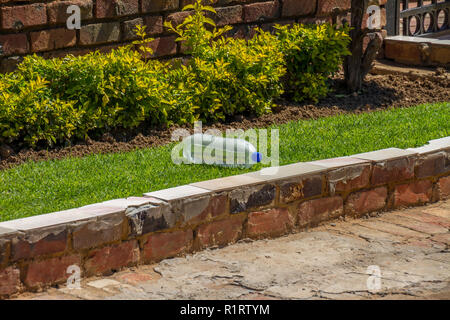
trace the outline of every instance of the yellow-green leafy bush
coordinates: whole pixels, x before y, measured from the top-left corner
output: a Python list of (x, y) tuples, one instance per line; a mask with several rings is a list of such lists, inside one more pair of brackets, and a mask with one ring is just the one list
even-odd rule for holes
[(283, 55), (278, 49), (280, 45), (276, 37), (268, 33), (260, 31), (250, 40), (227, 38), (223, 36), (232, 27), (217, 28), (213, 20), (206, 17), (205, 12), (216, 12), (212, 7), (202, 5), (200, 0), (194, 4), (186, 6), (183, 10), (192, 10), (192, 14), (187, 17), (183, 22), (174, 28), (170, 22), (165, 25), (179, 36), (177, 41), (181, 41), (191, 57), (187, 65), (177, 71), (177, 81), (183, 88), (190, 99), (190, 103), (196, 108), (197, 115), (203, 120), (222, 120), (231, 115), (240, 114), (252, 114), (259, 115), (270, 112), (274, 104), (274, 100), (283, 93), (281, 78), (286, 72), (284, 65)]
[(286, 93), (296, 101), (311, 100), (316, 102), (320, 98), (325, 97), (329, 91), (329, 87), (327, 81), (331, 75), (337, 71), (342, 63), (344, 56), (350, 54), (348, 47), (351, 40), (348, 34), (349, 30), (347, 26), (339, 29), (329, 24), (313, 25), (306, 25), (293, 24), (295, 25), (276, 26), (277, 30), (276, 34), (281, 44), (280, 50), (284, 53), (287, 69), (285, 84)]

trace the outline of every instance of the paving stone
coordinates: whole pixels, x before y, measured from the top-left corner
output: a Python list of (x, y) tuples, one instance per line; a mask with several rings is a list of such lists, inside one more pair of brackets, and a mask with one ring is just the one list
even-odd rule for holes
[(182, 186), (176, 187), (147, 193), (143, 194), (146, 195), (144, 196), (157, 198), (166, 201), (170, 201), (182, 199), (189, 197), (196, 196), (206, 195), (211, 193), (211, 191), (203, 188), (197, 187), (193, 185), (184, 185)]
[(399, 236), (407, 238), (425, 238), (430, 235), (423, 233), (419, 232), (400, 226), (375, 219), (370, 219), (368, 220), (361, 221), (357, 224), (373, 229)]
[(445, 233), (449, 232), (448, 228), (429, 223), (428, 223), (405, 217), (401, 217), (394, 215), (384, 215), (378, 219), (381, 221), (383, 221), (406, 227), (407, 228), (432, 235)]
[(108, 286), (115, 286), (120, 285), (120, 282), (110, 279), (102, 279), (93, 281), (87, 283), (87, 285), (98, 289), (102, 289)]

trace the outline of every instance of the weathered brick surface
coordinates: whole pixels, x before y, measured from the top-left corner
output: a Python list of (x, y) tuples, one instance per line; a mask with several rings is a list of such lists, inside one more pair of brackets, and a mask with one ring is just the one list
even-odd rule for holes
[(277, 18), (279, 15), (279, 10), (280, 6), (278, 1), (268, 1), (270, 2), (257, 3), (246, 5), (244, 7), (244, 22), (253, 22), (257, 21), (261, 22)]
[(85, 45), (94, 44), (98, 44), (111, 42), (118, 41), (120, 36), (120, 24), (115, 22), (109, 23), (103, 23), (87, 25), (81, 27), (80, 34), (80, 44)]
[(317, 11), (318, 15), (327, 15), (332, 14), (333, 10), (337, 9), (341, 11), (344, 10), (349, 10), (351, 7), (351, 0), (318, 0), (318, 6)]
[(271, 204), (275, 200), (276, 190), (275, 186), (271, 184), (266, 184), (252, 187), (242, 188), (237, 189), (230, 192), (230, 211), (232, 214), (246, 211), (254, 208)]
[(375, 189), (366, 191), (357, 192), (350, 195), (346, 201), (345, 206), (345, 212), (352, 215), (358, 216), (369, 212), (381, 210), (385, 207), (387, 199), (387, 187), (380, 187)]
[(26, 285), (32, 287), (44, 285), (48, 284), (59, 283), (65, 280), (71, 275), (67, 273), (67, 267), (74, 265), (81, 267), (81, 260), (80, 256), (76, 255), (69, 255), (71, 256), (58, 257), (44, 260), (40, 261), (33, 261), (28, 265), (24, 281)]
[(95, 247), (104, 244), (120, 240), (122, 237), (125, 220), (122, 215), (112, 215), (114, 216), (103, 218), (98, 221), (89, 222), (81, 225), (74, 229), (72, 235), (72, 244), (74, 249), (77, 250)]
[(221, 194), (219, 195), (202, 197), (190, 199), (183, 200), (180, 204), (179, 210), (183, 218), (184, 225), (194, 225), (200, 222), (209, 220), (218, 216), (222, 215), (227, 212), (228, 198), (227, 194)]
[(5, 295), (9, 295), (17, 292), (20, 288), (20, 270), (13, 267), (9, 267), (4, 269), (0, 269), (0, 296)]
[(414, 170), (415, 158), (411, 157), (406, 158), (402, 158), (376, 163), (373, 167), (373, 171), (371, 181), (372, 185), (377, 185), (384, 184), (392, 182), (398, 182), (403, 180), (412, 179), (414, 176)]
[(330, 192), (332, 195), (336, 192), (348, 192), (356, 189), (360, 189), (364, 188), (369, 185), (370, 181), (371, 168), (370, 164), (365, 164), (363, 165), (351, 166), (338, 169), (330, 171), (327, 175), (327, 179)]
[(20, 54), (25, 54), (29, 52), (29, 47), (27, 38), (26, 34), (12, 34), (8, 35), (0, 35), (0, 46), (2, 46), (2, 50), (4, 55)]
[(193, 238), (193, 234), (191, 230), (184, 231), (180, 230), (169, 233), (162, 233), (150, 235), (147, 239), (144, 245), (143, 251), (143, 255), (142, 259), (146, 262), (155, 262), (170, 257), (174, 257), (178, 255), (183, 253), (190, 252), (192, 248)]
[(141, 5), (143, 13), (144, 12), (156, 12), (172, 10), (180, 8), (179, 7), (179, 0), (142, 0), (142, 5)]
[(444, 177), (439, 180), (439, 186), (441, 200), (442, 199), (449, 197), (450, 197), (450, 176), (446, 176), (448, 177)]
[(198, 243), (200, 248), (204, 248), (213, 246), (217, 245), (222, 246), (231, 243), (235, 242), (241, 237), (243, 229), (243, 223), (245, 219), (245, 215), (236, 215), (224, 220), (216, 221), (199, 226), (197, 231), (197, 235)]
[(147, 17), (134, 19), (123, 22), (123, 40), (130, 40), (137, 38), (136, 34), (135, 29), (137, 25), (146, 25), (146, 30), (145, 30), (148, 35), (153, 35), (158, 34), (163, 32), (163, 20), (162, 16), (149, 16)]
[(32, 52), (48, 51), (50, 50), (57, 49), (74, 46), (76, 43), (76, 30), (68, 30), (65, 28), (58, 28), (60, 29), (45, 30), (31, 33), (31, 44)]
[(47, 15), (46, 4), (40, 3), (32, 4), (20, 6), (4, 7), (0, 8), (1, 18), (1, 29), (9, 29), (20, 30), (24, 28), (34, 26), (43, 25), (47, 23)]
[(67, 8), (72, 5), (77, 5), (80, 9), (81, 17), (82, 21), (93, 18), (93, 0), (71, 0), (69, 1), (56, 1), (52, 2), (47, 5), (48, 18), (49, 24), (65, 24), (70, 15), (67, 12)]
[(307, 201), (302, 203), (298, 205), (298, 224), (300, 227), (311, 226), (317, 225), (318, 223), (336, 218), (340, 216), (344, 213), (343, 203), (343, 199), (340, 197), (334, 196), (336, 197), (323, 198)]
[(416, 178), (423, 178), (440, 175), (447, 172), (450, 172), (450, 155), (446, 152), (440, 152), (431, 154), (424, 155), (418, 158), (416, 162)]
[(304, 178), (304, 177), (292, 179), (285, 181), (279, 183), (280, 189), (280, 201), (283, 203), (288, 203), (294, 201), (312, 197), (321, 195), (323, 191), (323, 180), (321, 175), (315, 175), (317, 176), (308, 177)]
[(432, 196), (433, 189), (433, 185), (431, 181), (427, 180), (423, 180), (405, 184), (399, 185), (395, 187), (394, 202), (394, 206), (398, 207), (418, 204), (422, 204), (430, 201)]
[(283, 0), (283, 6), (282, 15), (283, 17), (298, 16), (310, 15), (315, 13), (317, 5), (316, 1), (306, 0)]
[(136, 264), (139, 260), (140, 254), (138, 244), (136, 240), (132, 240), (115, 245), (104, 247), (90, 252), (85, 263), (85, 270), (88, 275), (98, 274), (102, 274), (113, 270), (117, 270), (123, 267)]
[(274, 208), (276, 209), (264, 210), (266, 211), (253, 212), (248, 215), (248, 219), (246, 227), (246, 235), (253, 238), (258, 238), (268, 236), (279, 236), (287, 233), (291, 231), (295, 224), (295, 220), (289, 213), (288, 209), (284, 208)]
[(138, 0), (96, 0), (96, 18), (115, 17), (136, 14), (139, 12), (139, 4)]
[(16, 261), (22, 259), (26, 259), (43, 255), (51, 254), (55, 253), (62, 252), (67, 249), (68, 234), (68, 230), (59, 230), (61, 231), (51, 232), (43, 237), (39, 236), (33, 236), (29, 237), (25, 236), (12, 239), (11, 244), (11, 260)]

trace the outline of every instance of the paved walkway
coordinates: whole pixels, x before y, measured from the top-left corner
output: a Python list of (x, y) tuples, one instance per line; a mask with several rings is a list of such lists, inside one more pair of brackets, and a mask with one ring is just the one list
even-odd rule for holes
[[(203, 251), (184, 258), (169, 259), (155, 265), (132, 268), (114, 274), (109, 277), (82, 279), (81, 289), (52, 288), (45, 292), (22, 294), (18, 299), (398, 299), (431, 298), (450, 299), (450, 200), (428, 206), (397, 211), (370, 218), (347, 221), (338, 221), (304, 232), (272, 240), (252, 241), (248, 239), (221, 249)], [(381, 279), (376, 276), (381, 273)]]

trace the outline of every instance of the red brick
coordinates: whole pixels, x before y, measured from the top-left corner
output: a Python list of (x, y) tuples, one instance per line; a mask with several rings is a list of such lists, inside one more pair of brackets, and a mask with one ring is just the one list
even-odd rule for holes
[(317, 13), (319, 15), (330, 15), (333, 11), (334, 9), (338, 9), (341, 11), (349, 10), (351, 7), (351, 0), (318, 0), (318, 4)]
[(200, 247), (204, 248), (217, 245), (222, 246), (231, 243), (235, 242), (241, 237), (243, 228), (243, 223), (245, 219), (245, 215), (237, 215), (229, 218), (225, 220), (217, 221), (202, 225), (198, 228), (197, 235)]
[(218, 8), (216, 8), (217, 13), (216, 14), (209, 12), (208, 11), (207, 16), (215, 21), (218, 26), (222, 26), (235, 24), (240, 23), (243, 21), (243, 7), (239, 5), (235, 5), (237, 6), (233, 6)]
[(82, 26), (80, 32), (80, 43), (83, 45), (102, 43), (113, 42), (118, 41), (120, 36), (120, 23), (116, 22), (109, 23), (101, 23)]
[(5, 295), (9, 295), (17, 292), (20, 288), (20, 272), (19, 270), (12, 267), (8, 267), (8, 268), (1, 270), (0, 271), (0, 296)]
[(190, 11), (181, 11), (183, 12), (179, 12), (173, 13), (168, 15), (166, 19), (167, 21), (172, 23), (173, 26), (176, 26), (183, 22), (188, 16), (192, 14), (192, 12)]
[(137, 241), (133, 239), (133, 241), (124, 242), (117, 245), (108, 246), (103, 248), (91, 251), (88, 255), (88, 257), (85, 263), (85, 270), (88, 275), (102, 274), (136, 264), (139, 260), (139, 249)]
[(448, 154), (444, 152), (441, 152), (422, 156), (416, 162), (416, 178), (423, 178), (427, 177), (436, 176), (444, 173), (450, 171), (450, 159)]
[(141, 3), (142, 10), (144, 13), (151, 12), (156, 12), (172, 10), (180, 8), (179, 7), (179, 0), (142, 0), (142, 5)]
[(425, 180), (407, 184), (399, 185), (395, 187), (394, 202), (395, 207), (401, 207), (410, 205), (421, 204), (425, 203), (430, 201), (432, 196), (432, 189), (433, 185), (431, 181)]
[(450, 197), (450, 176), (448, 176), (440, 179), (439, 178), (439, 182), (440, 198), (442, 199), (446, 199), (444, 198)]
[(93, 18), (93, 4), (92, 0), (71, 0), (69, 1), (60, 1), (52, 2), (47, 5), (48, 11), (48, 19), (49, 23), (53, 24), (60, 23), (66, 23), (68, 18), (71, 14), (67, 14), (67, 8), (72, 5), (76, 5), (80, 8), (81, 18), (82, 22), (84, 20)]
[(8, 7), (1, 7), (1, 27), (4, 29), (14, 29), (19, 30), (25, 27), (28, 27), (46, 24), (47, 20), (46, 5), (41, 3), (36, 4), (32, 4), (20, 6)]
[(387, 198), (387, 188), (383, 187), (380, 187), (375, 189), (367, 191), (363, 191), (354, 193), (349, 196), (345, 204), (345, 212), (353, 215), (358, 216), (369, 212), (381, 210), (385, 207)]
[(384, 184), (392, 182), (398, 182), (403, 180), (412, 179), (414, 176), (414, 170), (415, 158), (402, 158), (388, 161), (374, 164), (371, 182), (373, 185), (377, 185)]
[(29, 47), (27, 37), (25, 34), (12, 34), (8, 35), (0, 35), (0, 46), (2, 46), (3, 55), (8, 56), (8, 55), (17, 54), (24, 54), (28, 53), (29, 49)]
[(277, 18), (279, 14), (279, 1), (269, 1), (271, 2), (266, 2), (250, 4), (244, 6), (244, 22), (265, 21), (269, 19)]
[(66, 250), (68, 238), (68, 234), (66, 230), (57, 234), (51, 233), (43, 238), (37, 241), (31, 241), (30, 239), (18, 238), (12, 240), (11, 249), (11, 258), (14, 262), (21, 259), (26, 259), (42, 255), (57, 253)]
[(322, 180), (323, 180), (321, 175), (314, 176), (305, 178), (302, 177), (280, 182), (280, 201), (283, 203), (288, 203), (294, 201), (312, 197), (321, 195), (323, 190)]
[(360, 189), (365, 187), (369, 185), (370, 182), (371, 166), (368, 164), (364, 165), (360, 165), (356, 166), (345, 167), (330, 171), (327, 175), (327, 177), (331, 194), (333, 194), (336, 192), (348, 192), (356, 189)]
[(206, 221), (224, 214), (227, 212), (227, 208), (228, 198), (226, 194), (221, 194), (221, 195), (202, 197), (198, 199), (186, 200), (183, 204), (183, 215), (185, 220), (185, 224), (189, 224), (191, 225)]
[(31, 33), (31, 42), (32, 52), (48, 51), (49, 50), (57, 49), (74, 46), (76, 43), (76, 30), (68, 30), (64, 28), (59, 29), (45, 30)]
[(96, 18), (115, 17), (135, 14), (139, 12), (139, 5), (138, 0), (96, 0)]
[(300, 227), (313, 226), (318, 224), (323, 221), (330, 220), (338, 217), (343, 214), (343, 202), (342, 197), (335, 197), (323, 198), (307, 201), (299, 204), (298, 209), (298, 223)]
[(80, 256), (76, 255), (70, 255), (72, 256), (67, 256), (48, 259), (41, 261), (34, 261), (30, 263), (27, 269), (26, 275), (24, 280), (25, 284), (31, 287), (38, 286), (46, 284), (51, 284), (63, 282), (65, 280), (71, 275), (67, 273), (67, 268), (72, 265), (76, 265), (81, 267), (81, 260)]
[(296, 16), (301, 16), (314, 14), (316, 10), (316, 1), (306, 0), (283, 0), (282, 15), (283, 17)]
[(72, 245), (75, 250), (77, 250), (96, 247), (100, 245), (120, 240), (122, 236), (124, 224), (124, 219), (120, 215), (101, 219), (100, 221), (90, 222), (80, 226), (73, 231), (72, 238)]
[(174, 36), (171, 36), (167, 37), (163, 37), (157, 38), (149, 44), (149, 46), (154, 52), (153, 56), (158, 57), (164, 56), (173, 55), (177, 53), (177, 48), (176, 37)]
[(290, 215), (286, 208), (277, 208), (264, 211), (257, 212), (253, 212), (248, 215), (248, 220), (246, 228), (246, 233), (249, 237), (258, 238), (268, 236), (274, 237), (275, 236), (280, 236), (287, 233), (293, 229), (295, 221)]
[(180, 230), (169, 233), (162, 233), (150, 235), (144, 245), (143, 252), (143, 257), (144, 261), (156, 262), (170, 257), (174, 257), (181, 254), (186, 253), (191, 251), (192, 247), (193, 238), (193, 234), (191, 230)]

